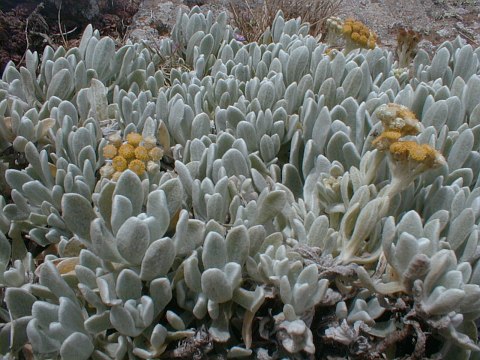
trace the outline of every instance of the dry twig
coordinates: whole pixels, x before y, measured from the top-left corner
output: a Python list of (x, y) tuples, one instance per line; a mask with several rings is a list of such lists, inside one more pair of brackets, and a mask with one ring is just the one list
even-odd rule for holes
[(283, 10), (285, 20), (294, 19), (300, 17), (302, 21), (310, 23), (310, 35), (317, 36), (325, 32), (324, 22), (327, 18), (334, 15), (339, 11), (342, 0), (276, 0), (264, 1), (260, 3), (254, 0), (244, 0), (238, 1), (230, 0), (229, 5), (233, 16), (233, 20), (241, 35), (249, 42), (258, 40), (262, 34), (272, 23), (278, 10)]
[(66, 40), (64, 36), (64, 33), (62, 29), (61, 22), (61, 14), (62, 2), (60, 2), (58, 9), (57, 19), (58, 25), (59, 30), (61, 38), (65, 48), (67, 48), (67, 45)]

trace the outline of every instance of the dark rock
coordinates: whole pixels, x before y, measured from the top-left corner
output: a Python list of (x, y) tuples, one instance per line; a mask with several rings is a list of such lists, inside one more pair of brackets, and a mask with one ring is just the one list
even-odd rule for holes
[(208, 0), (183, 0), (183, 3), (189, 7), (191, 8), (195, 6), (200, 6), (204, 5), (207, 1)]

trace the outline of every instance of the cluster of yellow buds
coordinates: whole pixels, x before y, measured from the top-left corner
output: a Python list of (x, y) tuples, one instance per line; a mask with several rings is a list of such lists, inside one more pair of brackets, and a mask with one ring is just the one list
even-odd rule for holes
[(424, 165), (427, 168), (433, 168), (441, 165), (443, 157), (434, 149), (430, 145), (424, 144), (419, 144), (414, 141), (399, 141), (394, 143), (390, 146), (389, 150), (395, 160), (400, 161), (406, 161), (411, 160), (416, 163)]
[(394, 194), (408, 186), (417, 176), (429, 169), (435, 168), (445, 164), (445, 159), (440, 153), (429, 145), (425, 144), (420, 144), (415, 141), (401, 139), (407, 136), (417, 135), (421, 130), (420, 122), (416, 118), (414, 113), (406, 107), (401, 105), (391, 103), (380, 106), (374, 114), (382, 123), (384, 130), (372, 143), (373, 147), (388, 154), (389, 166), (392, 176), (392, 181), (388, 191), (390, 195)]
[(141, 135), (137, 133), (129, 133), (126, 137), (126, 141), (122, 140), (121, 136), (117, 134), (110, 136), (108, 144), (103, 149), (103, 155), (108, 161), (100, 170), (101, 176), (111, 179), (115, 181), (119, 178), (123, 171), (127, 169), (131, 170), (139, 176), (143, 175), (145, 171), (156, 166), (163, 156), (163, 149), (157, 146), (157, 141), (155, 137), (151, 136), (145, 138)]
[(331, 46), (336, 46), (336, 41), (341, 38), (343, 38), (345, 42), (345, 46), (343, 52), (346, 54), (355, 49), (362, 48), (371, 49), (375, 48), (377, 41), (377, 37), (376, 33), (369, 29), (365, 24), (360, 21), (349, 18), (343, 21), (343, 20), (337, 17), (331, 17), (326, 20), (327, 33), (326, 42)]
[[(343, 28), (342, 30), (347, 43), (345, 47), (358, 48), (366, 48), (371, 49), (375, 48), (377, 41), (377, 37), (376, 33), (371, 30), (364, 24), (360, 21), (349, 18), (344, 21)], [(346, 51), (347, 53), (350, 51)]]
[(412, 61), (416, 54), (417, 50), (417, 46), (421, 39), (421, 35), (417, 32), (411, 29), (406, 29), (402, 28), (398, 30), (397, 39), (397, 45), (396, 52), (398, 59), (398, 68), (407, 68)]

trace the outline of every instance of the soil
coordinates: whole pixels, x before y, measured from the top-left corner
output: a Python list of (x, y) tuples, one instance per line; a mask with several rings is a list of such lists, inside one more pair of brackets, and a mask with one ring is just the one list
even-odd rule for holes
[(389, 48), (395, 48), (397, 33), (400, 28), (412, 29), (420, 33), (423, 39), (418, 46), (431, 53), (435, 47), (447, 40), (454, 40), (458, 35), (475, 48), (480, 46), (480, 1), (441, 0), (344, 0), (340, 17), (354, 17), (363, 22), (378, 34), (381, 44)]
[[(423, 39), (418, 46), (431, 54), (438, 45), (447, 40), (454, 40), (458, 35), (475, 48), (480, 46), (480, 0), (474, 0), (465, 1), (457, 0), (343, 0), (337, 15), (342, 18), (351, 17), (362, 21), (371, 29), (377, 33), (381, 45), (391, 49), (395, 49), (398, 30), (402, 28), (411, 29), (419, 33)], [(231, 16), (229, 9), (229, 0), (173, 0), (165, 1), (143, 0), (140, 5), (139, 11), (133, 20), (129, 35), (132, 40), (147, 39), (153, 41), (169, 33), (165, 30), (171, 28), (175, 22), (177, 12), (180, 7), (187, 12), (189, 7), (199, 4), (203, 11), (213, 10), (214, 14), (224, 10)]]
[[(75, 46), (85, 26), (90, 22), (104, 35), (110, 35), (120, 46), (128, 38), (134, 41), (145, 40), (153, 42), (168, 34), (175, 22), (178, 10), (187, 11), (193, 6), (198, 5), (204, 12), (211, 10), (216, 14), (225, 10), (230, 17), (229, 0), (97, 0), (98, 13), (82, 12), (76, 4), (79, 0), (61, 0), (63, 7), (59, 11), (52, 0), (42, 2), (33, 0), (3, 0), (0, 6), (0, 75), (7, 61), (12, 60), (17, 64), (21, 64), (27, 47), (41, 53), (45, 45), (49, 44), (55, 48), (61, 45)], [(474, 47), (480, 46), (480, 0), (343, 0), (338, 15), (342, 18), (352, 17), (361, 21), (378, 34), (382, 46), (392, 49), (396, 46), (397, 31), (401, 28), (412, 29), (419, 32), (423, 39), (418, 46), (431, 53), (440, 44), (446, 40), (452, 40), (459, 36)], [(258, 2), (263, 0), (248, 0)]]

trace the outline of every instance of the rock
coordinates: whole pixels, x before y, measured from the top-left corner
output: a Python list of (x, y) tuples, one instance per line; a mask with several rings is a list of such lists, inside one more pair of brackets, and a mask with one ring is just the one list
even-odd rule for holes
[(440, 29), (442, 30), (438, 30), (436, 33), (440, 36), (445, 38), (451, 35), (451, 30), (449, 29)]
[(183, 0), (183, 3), (189, 7), (191, 8), (195, 6), (201, 6), (205, 4), (206, 2), (206, 0)]

